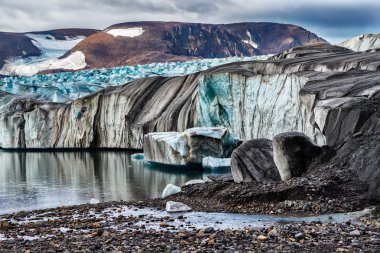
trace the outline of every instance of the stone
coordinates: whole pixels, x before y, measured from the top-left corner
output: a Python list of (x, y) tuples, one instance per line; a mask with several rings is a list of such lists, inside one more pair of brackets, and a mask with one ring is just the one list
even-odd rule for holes
[(205, 228), (200, 228), (202, 229), (198, 230), (197, 234), (196, 232), (196, 237), (205, 237), (206, 236), (205, 232)]
[(254, 181), (264, 183), (281, 180), (280, 175), (273, 160), (273, 154), (272, 141), (265, 139), (256, 139), (254, 140), (246, 141), (236, 149), (233, 152), (231, 158), (231, 170), (234, 181), (238, 183), (245, 182), (250, 182)]
[(276, 228), (274, 228), (268, 232), (268, 236), (273, 237), (278, 237), (279, 235), (279, 234)]
[(358, 230), (354, 230), (350, 232), (350, 235), (355, 236), (360, 236), (361, 234), (362, 233)]
[(181, 212), (187, 212), (192, 210), (192, 208), (184, 204), (179, 202), (169, 201), (166, 204), (166, 211), (170, 213)]
[(199, 128), (201, 127), (188, 129), (182, 133), (177, 132), (151, 133), (144, 136), (144, 154), (145, 160), (157, 163), (176, 165), (187, 165), (202, 164), (203, 158), (209, 156), (217, 158), (222, 158), (229, 157), (236, 145), (235, 140), (227, 128), (221, 127)]
[(268, 237), (264, 236), (265, 235), (260, 235), (256, 238), (260, 241), (264, 241), (268, 240)]
[(301, 177), (304, 172), (306, 172), (308, 166), (312, 161), (315, 157), (322, 153), (322, 148), (313, 144), (311, 140), (305, 135), (301, 133), (290, 132), (280, 134), (274, 137), (273, 142), (273, 155), (274, 162), (283, 181), (289, 180), (293, 177)]
[(296, 240), (299, 240), (297, 241), (304, 239), (305, 237), (303, 233), (296, 233), (298, 234), (294, 234), (296, 235), (294, 236)]
[(162, 198), (166, 198), (167, 197), (178, 193), (181, 192), (181, 187), (173, 185), (174, 184), (168, 184), (165, 188), (162, 194)]
[(208, 177), (211, 181), (216, 182), (233, 182), (234, 180), (232, 174), (233, 173), (225, 173), (227, 174), (217, 175), (209, 175)]

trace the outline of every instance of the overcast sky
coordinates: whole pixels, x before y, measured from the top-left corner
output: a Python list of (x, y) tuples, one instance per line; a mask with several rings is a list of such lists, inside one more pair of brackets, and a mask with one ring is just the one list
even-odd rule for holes
[(314, 32), (331, 42), (338, 42), (365, 33), (380, 33), (380, 0), (287, 0), (212, 0), (208, 1), (194, 0), (0, 0), (0, 31), (22, 32), (72, 27), (103, 29), (113, 24), (130, 21), (176, 21), (210, 23), (223, 23), (257, 21), (265, 21), (296, 24)]

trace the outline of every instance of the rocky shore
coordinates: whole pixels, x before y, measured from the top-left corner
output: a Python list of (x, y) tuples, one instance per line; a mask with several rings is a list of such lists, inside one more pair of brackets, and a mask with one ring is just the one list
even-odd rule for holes
[[(247, 223), (246, 228), (233, 229), (222, 227), (226, 220), (216, 220), (213, 224), (193, 224), (188, 212), (180, 215), (157, 215), (138, 213), (146, 205), (159, 205), (160, 202), (148, 202), (140, 201), (132, 203), (139, 207), (134, 207), (127, 203), (117, 202), (93, 205), (85, 205), (11, 214), (0, 216), (0, 252), (380, 252), (380, 219), (375, 210), (357, 219), (341, 221), (335, 221), (332, 216), (328, 222), (312, 221), (267, 224), (258, 228)], [(135, 212), (135, 215), (126, 215), (130, 212)]]

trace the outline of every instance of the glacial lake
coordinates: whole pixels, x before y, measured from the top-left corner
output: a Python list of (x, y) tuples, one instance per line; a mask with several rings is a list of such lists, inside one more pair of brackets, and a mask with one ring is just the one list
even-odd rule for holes
[(169, 183), (181, 186), (193, 179), (206, 179), (208, 175), (218, 173), (190, 168), (157, 167), (131, 158), (132, 152), (126, 151), (73, 151), (51, 152), (24, 152), (0, 151), (0, 214), (8, 213), (23, 210), (30, 210), (87, 203), (93, 198), (102, 202), (121, 200), (135, 200), (160, 197), (163, 190)]

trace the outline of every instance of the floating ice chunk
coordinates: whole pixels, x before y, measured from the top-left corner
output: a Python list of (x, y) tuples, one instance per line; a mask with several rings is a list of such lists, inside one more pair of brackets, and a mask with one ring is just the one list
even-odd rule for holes
[(107, 31), (107, 33), (115, 37), (120, 37), (118, 36), (127, 37), (137, 37), (142, 35), (144, 31), (142, 27), (133, 27), (135, 28), (117, 29), (112, 29)]
[(165, 164), (178, 165), (200, 165), (204, 157), (210, 156), (222, 158), (225, 157), (229, 157), (236, 146), (236, 141), (228, 128), (222, 127), (205, 127), (201, 128), (197, 127), (186, 130), (182, 133), (174, 132), (150, 133), (144, 136), (144, 155), (146, 160), (148, 161)]
[(98, 204), (101, 202), (99, 200), (95, 198), (91, 198), (90, 200), (90, 204)]
[(181, 192), (181, 188), (172, 184), (168, 184), (165, 188), (162, 194), (162, 198), (168, 197), (168, 196), (176, 194), (180, 192)]
[(185, 185), (202, 184), (206, 183), (205, 182), (204, 180), (198, 179), (194, 179), (196, 180), (192, 180), (185, 183)]
[(166, 211), (170, 213), (177, 212), (187, 212), (192, 210), (192, 208), (184, 204), (179, 202), (169, 201), (166, 204)]
[(213, 168), (211, 169), (218, 168), (223, 168), (230, 167), (231, 163), (231, 159), (229, 158), (222, 158), (224, 159), (219, 158), (209, 157), (204, 157), (202, 161), (202, 166), (205, 168)]
[(131, 157), (132, 160), (141, 160), (139, 161), (144, 160), (144, 154), (142, 153), (135, 153), (137, 154), (132, 154)]

